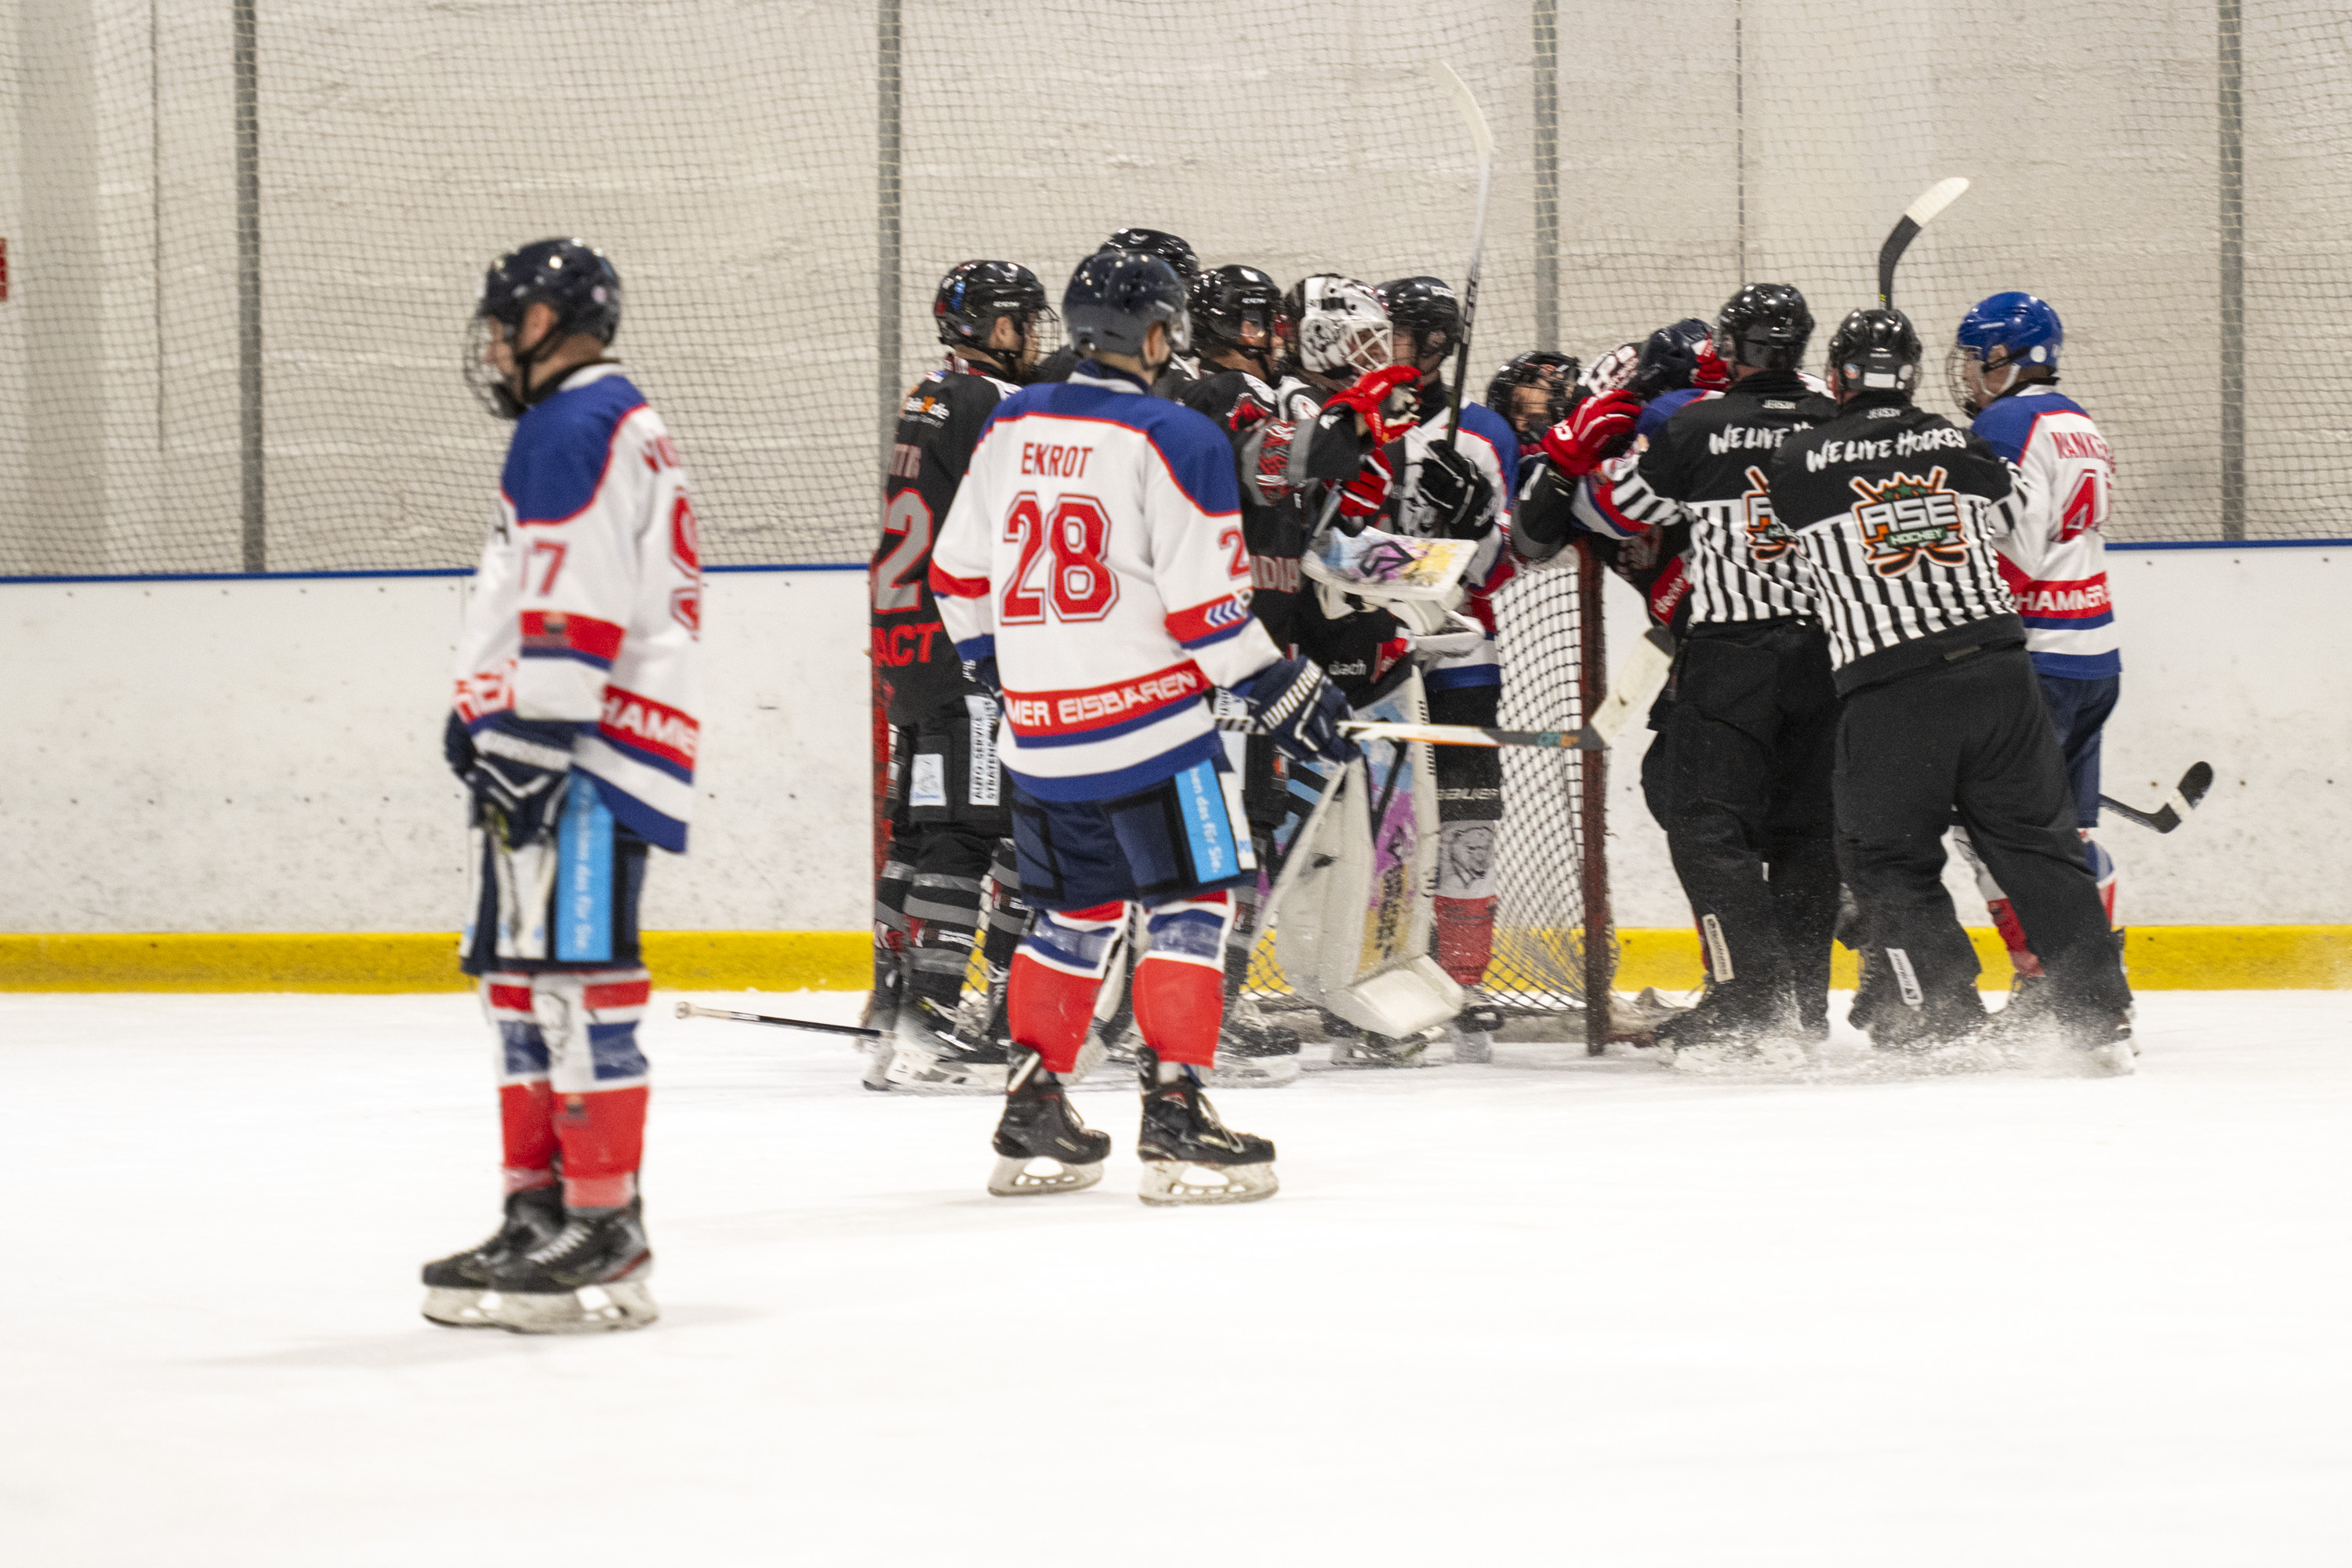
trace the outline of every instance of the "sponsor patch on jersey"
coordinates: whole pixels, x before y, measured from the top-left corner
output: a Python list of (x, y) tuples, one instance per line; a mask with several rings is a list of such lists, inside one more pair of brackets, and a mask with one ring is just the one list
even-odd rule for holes
[(1948, 567), (1966, 564), (1969, 550), (1960, 495), (1945, 489), (1947, 471), (1939, 465), (1924, 478), (1898, 472), (1878, 486), (1857, 476), (1849, 482), (1864, 500), (1852, 510), (1870, 566), (1883, 579), (1908, 574), (1923, 558)]
[(945, 808), (949, 804), (945, 786), (945, 759), (940, 752), (917, 753), (911, 760), (908, 802), (912, 807)]
[(985, 696), (967, 695), (965, 699), (969, 729), (968, 805), (994, 807), (1001, 804), (1001, 771), (996, 745), (997, 715), (994, 703)]
[(648, 756), (689, 778), (698, 752), (698, 723), (688, 714), (638, 694), (608, 684), (598, 732), (605, 740), (626, 750)]
[(1091, 689), (1040, 692), (1006, 692), (1006, 714), (1016, 732), (1025, 739), (1083, 738), (1092, 731), (1127, 723), (1200, 696), (1209, 689), (1209, 682), (1199, 668), (1188, 660), (1185, 664), (1136, 679)]
[(1769, 496), (1769, 480), (1763, 469), (1751, 464), (1744, 472), (1750, 487), (1743, 493), (1744, 521), (1742, 525), (1751, 557), (1760, 563), (1770, 563), (1786, 555), (1794, 544), (1793, 538), (1773, 513)]

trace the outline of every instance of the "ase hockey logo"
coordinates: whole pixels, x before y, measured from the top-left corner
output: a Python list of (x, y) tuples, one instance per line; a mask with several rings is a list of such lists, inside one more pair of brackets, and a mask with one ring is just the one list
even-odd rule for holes
[(1969, 552), (1960, 496), (1944, 488), (1948, 471), (1938, 465), (1925, 479), (1898, 472), (1876, 487), (1858, 476), (1849, 481), (1864, 500), (1852, 510), (1869, 563), (1879, 577), (1893, 578), (1909, 572), (1923, 558), (1948, 567), (1965, 564)]
[(1769, 501), (1768, 479), (1762, 468), (1750, 465), (1745, 471), (1750, 487), (1743, 494), (1744, 521), (1743, 528), (1752, 559), (1760, 563), (1770, 563), (1786, 555), (1795, 543), (1792, 537), (1774, 515)]

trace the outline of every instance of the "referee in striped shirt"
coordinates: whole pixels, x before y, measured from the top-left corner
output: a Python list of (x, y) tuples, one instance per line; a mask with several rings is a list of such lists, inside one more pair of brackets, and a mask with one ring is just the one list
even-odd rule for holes
[(1862, 913), (1866, 979), (1852, 1016), (1881, 1047), (1917, 1048), (1967, 1038), (1987, 1026), (1975, 983), (1979, 965), (1941, 880), (1945, 833), (1957, 816), (2005, 889), (2050, 977), (2047, 1022), (2112, 1070), (2130, 1070), (2129, 994), (2098, 891), (2084, 862), (2064, 767), (1992, 544), (2021, 515), (2009, 466), (1981, 440), (1911, 404), (1923, 351), (1914, 326), (1897, 310), (1852, 312), (1830, 343), (1830, 382), (1840, 413), (1782, 444), (1768, 473), (1772, 514), (1797, 541), (1801, 578), (1828, 637), (1841, 711), (1833, 782), (1840, 866)]

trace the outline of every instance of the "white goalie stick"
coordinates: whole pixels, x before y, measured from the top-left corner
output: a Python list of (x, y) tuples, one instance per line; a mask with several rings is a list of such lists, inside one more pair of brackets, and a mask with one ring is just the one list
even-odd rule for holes
[(861, 1038), (886, 1038), (886, 1031), (861, 1026), (828, 1024), (740, 1011), (708, 1007), (684, 1001), (677, 1003), (676, 1016), (682, 1018), (700, 1017), (763, 1025), (805, 1031)]
[(2144, 812), (2103, 794), (2099, 796), (2102, 805), (2127, 820), (2163, 835), (2174, 831), (2209, 792), (2213, 779), (2213, 770), (2208, 763), (2198, 762), (2184, 773), (2165, 803), (2153, 812)]
[(1483, 747), (1524, 747), (1556, 750), (1601, 750), (1606, 745), (1604, 739), (1591, 729), (1565, 731), (1526, 731), (1480, 726), (1375, 721), (1343, 720), (1336, 727), (1352, 739)]
[(1895, 268), (1906, 250), (1923, 228), (1969, 187), (1969, 181), (1963, 177), (1950, 177), (1932, 184), (1904, 213), (1882, 246), (1878, 261), (1878, 304), (1881, 309), (1892, 309), (1892, 291)]
[(1494, 139), (1479, 103), (1459, 74), (1447, 63), (1439, 59), (1433, 64), (1439, 81), (1452, 96), (1469, 130), (1479, 161), (1479, 177), (1472, 250), (1461, 299), (1461, 325), (1446, 441), (1449, 449), (1457, 447), (1461, 414), (1469, 366), (1469, 355), (1483, 265), (1484, 240), (1494, 159)]

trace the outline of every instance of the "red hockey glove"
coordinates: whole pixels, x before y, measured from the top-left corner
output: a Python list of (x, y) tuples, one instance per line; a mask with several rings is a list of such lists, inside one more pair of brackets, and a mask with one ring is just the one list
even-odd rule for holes
[(1355, 525), (1354, 532), (1378, 516), (1390, 496), (1394, 480), (1391, 467), (1381, 447), (1370, 448), (1357, 475), (1342, 487), (1339, 506), (1339, 516)]
[(1641, 405), (1630, 393), (1616, 391), (1584, 400), (1567, 419), (1545, 431), (1540, 439), (1543, 450), (1561, 473), (1573, 478), (1587, 475), (1630, 447), (1641, 412)]
[(1402, 421), (1388, 420), (1382, 409), (1391, 392), (1418, 382), (1419, 373), (1411, 366), (1392, 364), (1366, 373), (1352, 385), (1331, 397), (1323, 406), (1326, 416), (1334, 409), (1345, 408), (1355, 413), (1366, 432), (1376, 444), (1384, 445), (1401, 433)]
[(1730, 369), (1717, 353), (1713, 340), (1709, 339), (1696, 350), (1691, 384), (1696, 388), (1706, 391), (1721, 391), (1730, 384)]
[(1245, 393), (1238, 398), (1226, 416), (1229, 430), (1234, 436), (1245, 437), (1260, 424), (1270, 416), (1272, 410), (1260, 403), (1251, 395)]

